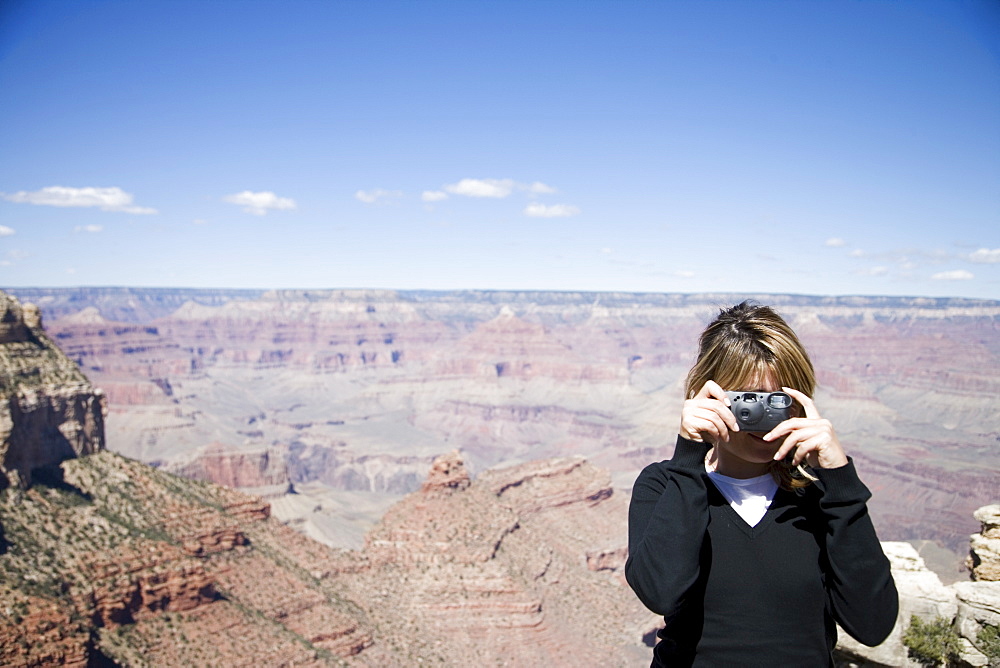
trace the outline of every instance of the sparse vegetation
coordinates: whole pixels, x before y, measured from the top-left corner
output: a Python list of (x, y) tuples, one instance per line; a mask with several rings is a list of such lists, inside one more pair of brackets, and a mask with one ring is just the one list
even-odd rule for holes
[(1000, 627), (989, 625), (984, 625), (977, 635), (976, 644), (977, 648), (989, 659), (989, 664), (991, 668), (1000, 667)]
[(952, 666), (958, 658), (961, 647), (960, 637), (953, 627), (951, 621), (943, 617), (939, 617), (931, 621), (925, 621), (916, 615), (912, 615), (907, 629), (903, 635), (903, 643), (908, 649), (908, 655), (914, 660), (925, 666)]

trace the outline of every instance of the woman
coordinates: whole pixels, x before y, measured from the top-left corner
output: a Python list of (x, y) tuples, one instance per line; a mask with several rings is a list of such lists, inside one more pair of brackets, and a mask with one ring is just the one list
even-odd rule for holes
[[(635, 482), (629, 513), (629, 557), (625, 569), (627, 580), (644, 605), (665, 618), (651, 666), (832, 666), (837, 622), (859, 642), (872, 646), (884, 641), (895, 624), (899, 599), (887, 563), (866, 510), (869, 493), (844, 452), (829, 421), (822, 419), (811, 397), (815, 384), (813, 366), (794, 332), (771, 308), (744, 302), (722, 312), (701, 335), (698, 360), (688, 375), (677, 446), (671, 460), (648, 465)], [(765, 434), (741, 430), (725, 391), (785, 392), (795, 400), (793, 415)]]

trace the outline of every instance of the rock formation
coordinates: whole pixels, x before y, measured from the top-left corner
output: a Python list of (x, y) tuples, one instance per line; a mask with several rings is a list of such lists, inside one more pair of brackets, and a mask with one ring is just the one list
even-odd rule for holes
[(266, 498), (280, 496), (291, 491), (292, 487), (289, 479), (287, 467), (282, 453), (269, 448), (252, 449), (236, 448), (217, 442), (213, 442), (201, 450), (195, 458), (185, 463), (176, 463), (165, 468), (171, 472), (191, 478), (212, 482)]
[[(262, 452), (284, 457), (291, 484), (319, 482), (337, 489), (405, 493), (417, 490), (434, 455), (459, 447), (472, 474), (497, 466), (576, 454), (611, 471), (622, 490), (645, 464), (669, 456), (680, 400), (680, 381), (692, 360), (697, 334), (719, 305), (738, 301), (747, 295), (679, 295), (604, 293), (361, 291), (241, 291), (83, 288), (75, 289), (17, 289), (17, 293), (42, 305), (51, 335), (108, 396), (108, 438), (117, 452), (176, 470), (213, 442), (226, 442), (230, 465), (217, 456), (217, 470), (245, 471)], [(1000, 302), (981, 300), (767, 295), (758, 298), (774, 305), (796, 325), (812, 354), (821, 385), (817, 398), (875, 494), (870, 508), (881, 536), (891, 540), (933, 540), (955, 553), (953, 572), (964, 557), (966, 537), (975, 530), (972, 511), (993, 500), (1000, 462), (996, 441), (1000, 419), (991, 399), (1000, 389), (995, 373)]]
[(3, 528), (3, 549), (0, 555), (0, 609), (9, 611), (0, 618), (0, 665), (37, 666), (58, 662), (83, 666), (102, 660), (133, 666), (168, 665), (330, 665), (340, 656), (354, 656), (372, 642), (363, 617), (318, 579), (338, 569), (338, 555), (270, 519), (267, 504), (229, 489), (175, 477), (106, 451), (87, 457), (64, 461), (58, 482), (37, 484), (18, 495), (9, 490), (0, 495), (0, 522)]
[(969, 565), (973, 580), (986, 581), (1000, 581), (1000, 503), (980, 508), (975, 512), (974, 516), (981, 524), (981, 531), (977, 534), (973, 535), (970, 541), (970, 550)]
[(39, 310), (31, 305), (22, 306), (17, 300), (0, 291), (0, 489), (9, 485), (25, 488), (30, 485), (34, 472), (57, 464), (65, 459), (104, 450), (104, 433), (103, 424), (106, 407), (103, 393), (94, 389), (72, 361), (59, 350), (43, 330)]
[[(423, 486), (390, 509), (359, 551), (329, 549), (274, 521), (265, 501), (221, 486), (174, 476), (110, 452), (64, 461), (59, 475), (25, 490), (0, 491), (0, 664), (16, 666), (117, 664), (135, 666), (180, 665), (468, 665), (472, 655), (477, 664), (619, 666), (648, 666), (654, 632), (663, 621), (644, 609), (624, 582), (626, 499), (613, 491), (609, 474), (577, 456), (543, 460), (490, 470), (473, 479), (456, 451), (436, 459)], [(981, 627), (998, 622), (998, 582), (976, 581), (945, 587), (907, 543), (885, 543), (901, 595), (901, 621), (887, 643), (873, 649), (858, 647), (841, 634), (841, 657), (871, 666), (909, 666), (900, 638), (910, 614), (953, 619), (966, 640), (965, 660), (984, 666), (972, 642)]]
[[(986, 648), (980, 647), (979, 633), (985, 626), (1000, 627), (1000, 575), (990, 567), (998, 562), (997, 520), (1000, 515), (1000, 506), (993, 505), (978, 509), (974, 515), (982, 524), (982, 531), (970, 537), (972, 549), (971, 562), (976, 565), (972, 572), (973, 581), (944, 586), (937, 575), (927, 569), (922, 559), (909, 543), (883, 542), (883, 549), (890, 560), (900, 599), (900, 610), (895, 629), (884, 643), (874, 648), (866, 648), (841, 631), (838, 650), (845, 655), (866, 661), (867, 666), (918, 666), (916, 662), (909, 658), (902, 638), (913, 614), (928, 621), (943, 619), (949, 621), (960, 637), (964, 665), (986, 666), (991, 659), (984, 654)], [(1000, 660), (1000, 656), (992, 656), (993, 661)]]

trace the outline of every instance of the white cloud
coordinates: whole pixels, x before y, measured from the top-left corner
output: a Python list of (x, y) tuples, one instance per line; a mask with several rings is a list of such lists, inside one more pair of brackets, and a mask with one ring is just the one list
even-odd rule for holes
[(968, 258), (971, 261), (977, 263), (1000, 263), (1000, 248), (994, 249), (981, 248), (970, 254)]
[(99, 233), (103, 230), (103, 226), (99, 225), (88, 225), (84, 226), (75, 226), (75, 232)]
[(847, 245), (844, 239), (835, 237), (832, 237), (827, 239), (824, 243), (825, 246), (830, 247), (843, 247)]
[(230, 203), (243, 206), (245, 212), (261, 216), (265, 215), (270, 210), (291, 210), (296, 208), (296, 202), (289, 198), (278, 197), (274, 192), (268, 191), (254, 192), (247, 190), (242, 192), (226, 196), (223, 200)]
[(361, 190), (356, 191), (355, 198), (365, 203), (375, 203), (380, 200), (399, 198), (404, 194), (400, 191), (391, 191), (379, 188), (367, 191)]
[(14, 229), (0, 224), (0, 237), (6, 236), (10, 236), (16, 233)]
[(677, 277), (686, 279), (690, 278), (694, 278), (696, 276), (695, 272), (688, 270), (678, 270), (672, 274)]
[(553, 194), (557, 192), (556, 189), (543, 183), (537, 181), (522, 188), (533, 194)]
[[(505, 198), (512, 194), (515, 190), (527, 192), (531, 196), (557, 193), (556, 189), (540, 181), (536, 181), (529, 184), (517, 182), (512, 179), (484, 179), (464, 178), (456, 183), (443, 185), (442, 190), (450, 194), (484, 198)], [(427, 196), (444, 199), (440, 191), (425, 191), (425, 197), (425, 201), (435, 201), (426, 199)]]
[(474, 197), (503, 198), (510, 196), (516, 185), (512, 179), (475, 179), (465, 178), (454, 184), (445, 185), (443, 190), (453, 194)]
[(448, 198), (447, 192), (439, 191), (424, 191), (421, 196), (421, 199), (426, 202), (432, 202), (444, 200)]
[(530, 217), (541, 217), (545, 218), (568, 217), (576, 215), (580, 213), (580, 209), (574, 206), (564, 204), (546, 205), (536, 202), (528, 205), (524, 210), (524, 214)]
[(136, 214), (156, 214), (156, 209), (133, 205), (133, 195), (124, 191), (117, 187), (103, 188), (88, 187), (80, 188), (57, 186), (50, 186), (34, 192), (22, 191), (11, 194), (2, 194), (2, 198), (13, 202), (62, 207), (98, 207), (103, 210)]
[(866, 256), (866, 252), (861, 249), (854, 249), (849, 253), (850, 257), (858, 258)]
[(952, 270), (937, 273), (930, 276), (934, 280), (970, 280), (975, 277), (972, 273), (965, 270)]

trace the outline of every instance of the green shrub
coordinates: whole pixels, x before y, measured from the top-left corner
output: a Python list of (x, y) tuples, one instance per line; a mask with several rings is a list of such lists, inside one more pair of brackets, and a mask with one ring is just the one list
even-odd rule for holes
[(942, 617), (926, 622), (917, 616), (912, 614), (909, 626), (903, 635), (903, 643), (908, 649), (909, 657), (926, 666), (950, 665), (959, 657), (960, 649), (960, 637), (953, 628), (950, 621)]
[(990, 659), (990, 666), (1000, 663), (1000, 627), (988, 625), (984, 625), (982, 629), (978, 632), (976, 645), (979, 650)]

